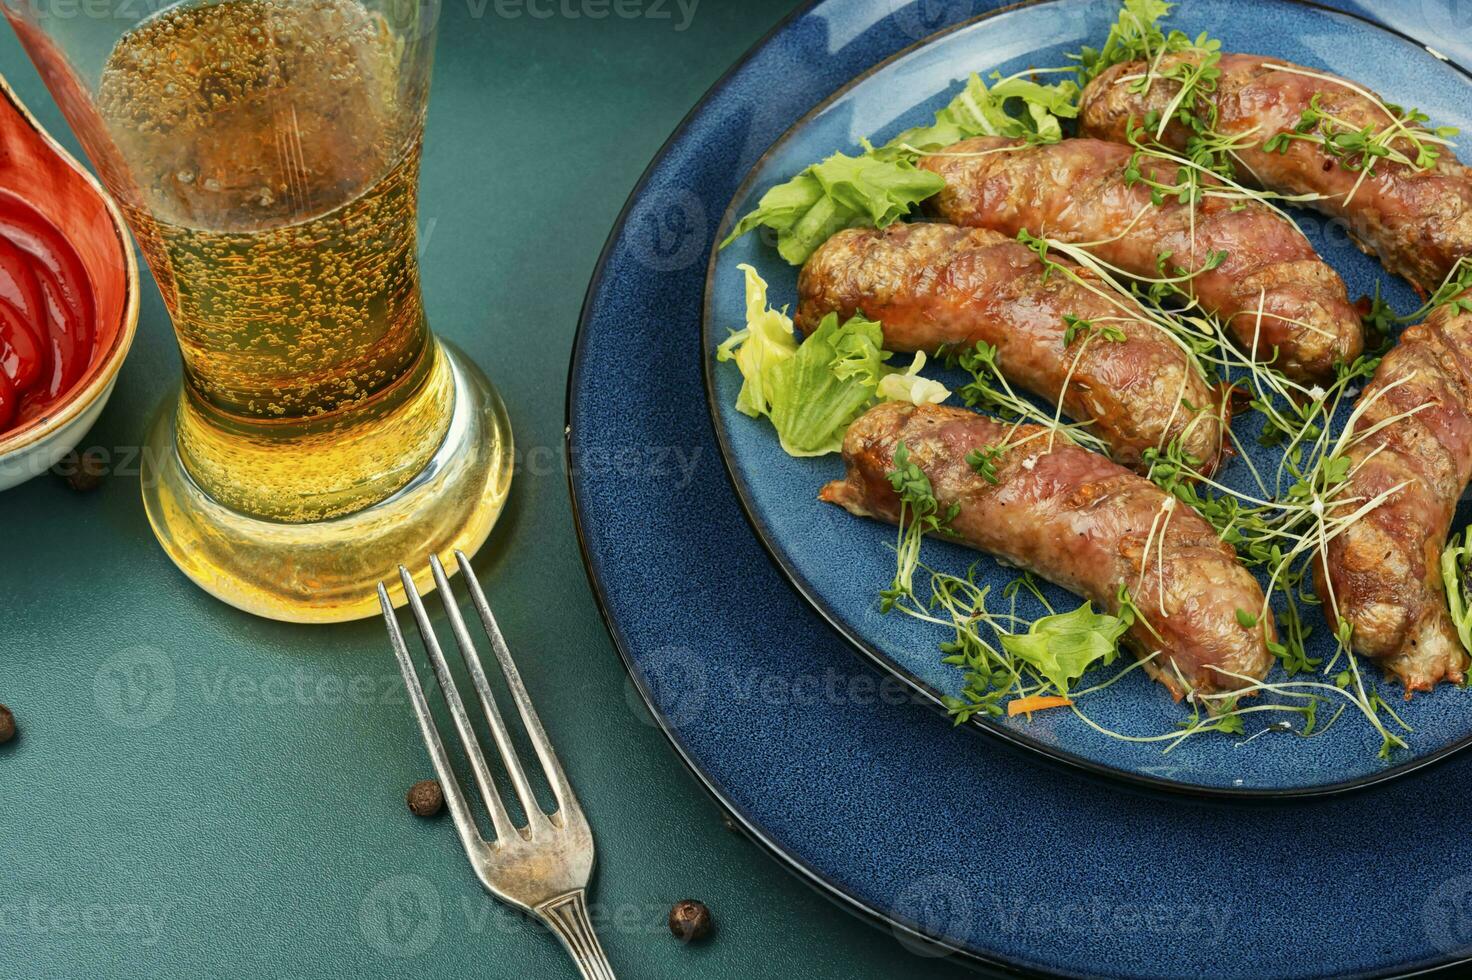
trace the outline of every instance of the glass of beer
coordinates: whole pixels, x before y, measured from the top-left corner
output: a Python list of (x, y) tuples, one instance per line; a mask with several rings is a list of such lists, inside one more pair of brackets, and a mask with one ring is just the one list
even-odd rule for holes
[(226, 0), (155, 5), (128, 0), (5, 0), (8, 18), (131, 225), (172, 318), (183, 362), (183, 386), (161, 408), (147, 435), (142, 488), (149, 520), (170, 559), (206, 591), (248, 612), (288, 621), (341, 621), (377, 613), (376, 583), (388, 582), (398, 603), (397, 565), (423, 570), (427, 554), (473, 553), (487, 537), (510, 488), (512, 442), (503, 406), (487, 379), (465, 356), (430, 333), (422, 307), (417, 246), (417, 184), (439, 0)]

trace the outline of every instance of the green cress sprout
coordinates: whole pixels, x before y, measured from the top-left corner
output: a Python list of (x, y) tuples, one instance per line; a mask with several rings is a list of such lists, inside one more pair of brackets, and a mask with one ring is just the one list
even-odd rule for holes
[[(1148, 479), (1203, 516), (1265, 582), (1264, 607), (1235, 614), (1245, 629), (1272, 615), (1278, 631), (1269, 645), (1286, 677), (1245, 683), (1235, 692), (1187, 694), (1191, 714), (1170, 732), (1111, 732), (1089, 717), (1090, 699), (1155, 660), (1158, 654), (1130, 661), (1099, 681), (1084, 682), (1087, 672), (1111, 666), (1131, 624), (1150, 622), (1122, 586), (1110, 611), (1053, 609), (1032, 574), (1023, 572), (998, 591), (977, 582), (978, 561), (960, 575), (930, 568), (921, 555), (926, 535), (948, 535), (958, 507), (942, 508), (907, 447), (898, 447), (890, 479), (902, 501), (894, 573), (879, 605), (945, 630), (941, 659), (961, 672), (960, 695), (944, 699), (956, 723), (1008, 714), (1008, 706), (1063, 707), (1104, 736), (1161, 746), (1165, 752), (1206, 733), (1251, 739), (1270, 732), (1315, 738), (1347, 718), (1358, 718), (1379, 736), (1382, 758), (1406, 746), (1407, 727), (1360, 669), (1347, 623), (1336, 634), (1330, 655), (1308, 656), (1321, 606), (1336, 600), (1315, 594), (1312, 568), (1333, 538), (1401, 488), (1397, 485), (1367, 500), (1348, 496), (1357, 421), (1386, 392), (1356, 400), (1379, 363), (1374, 355), (1338, 366), (1335, 380), (1325, 386), (1296, 383), (1275, 366), (1275, 352), (1233, 343), (1220, 321), (1202, 311), (1189, 286), (1194, 276), (1225, 261), (1225, 253), (1202, 254), (1187, 266), (1162, 253), (1154, 277), (1131, 277), (1094, 254), (1105, 242), (1067, 243), (1020, 233), (1050, 276), (1060, 275), (1110, 301), (1118, 317), (1066, 318), (1065, 347), (1079, 350), (1123, 336), (1112, 320), (1143, 319), (1178, 346), (1204, 378), (1229, 386), (1260, 427), (1258, 442), (1282, 452), (1276, 467), (1258, 468), (1232, 429), (1222, 426), (1249, 490), (1234, 489), (1181, 449), (1180, 439), (1147, 452)], [(1127, 182), (1149, 188), (1151, 208), (1168, 202), (1195, 208), (1208, 198), (1265, 205), (1291, 223), (1285, 205), (1311, 203), (1316, 195), (1279, 195), (1251, 188), (1237, 178), (1237, 154), (1262, 142), (1267, 152), (1284, 152), (1295, 141), (1316, 141), (1359, 177), (1351, 196), (1381, 160), (1425, 170), (1455, 131), (1428, 127), (1425, 114), (1382, 103), (1386, 125), (1358, 130), (1314, 102), (1291, 134), (1220, 134), (1212, 97), (1219, 77), (1220, 42), (1161, 27), (1174, 5), (1160, 0), (1126, 0), (1101, 49), (1083, 48), (1068, 67), (1038, 69), (985, 83), (976, 74), (932, 122), (855, 156), (835, 155), (769, 192), (723, 244), (760, 225), (774, 229), (783, 258), (800, 265), (830, 234), (849, 226), (886, 227), (942, 188), (938, 178), (914, 166), (921, 154), (976, 135), (1002, 135), (1039, 143), (1062, 138), (1062, 122), (1077, 117), (1080, 88), (1114, 64), (1142, 61), (1149, 67), (1126, 82), (1142, 92), (1163, 79), (1179, 86), (1169, 105), (1133, 126)], [(837, 450), (848, 422), (889, 388), (915, 402), (944, 400), (939, 384), (883, 366), (882, 328), (861, 319), (826, 322), (800, 348), (784, 315), (766, 308), (765, 284), (748, 268), (748, 323), (717, 355), (737, 362), (745, 378), (738, 409), (771, 418), (787, 452), (804, 455)], [(963, 402), (1013, 424), (999, 443), (969, 452), (965, 462), (981, 480), (996, 484), (1004, 456), (1025, 441), (1063, 439), (1106, 452), (1086, 420), (1064, 420), (1060, 400), (1048, 409), (1015, 392), (999, 369), (995, 347), (978, 344), (942, 352), (946, 364), (971, 376), (956, 392)], [(1472, 538), (1472, 533), (1451, 540), (1441, 560), (1449, 603), (1463, 643), (1472, 651)], [(1422, 309), (1400, 316), (1376, 295), (1365, 323), (1382, 335), (1450, 302), (1472, 313), (1472, 264), (1464, 259)], [(1185, 126), (1185, 149), (1163, 144), (1167, 125)], [(1290, 70), (1375, 97), (1344, 80), (1289, 66)], [(783, 367), (822, 335), (800, 370)], [(1279, 718), (1247, 736), (1249, 715)], [(1047, 86), (1036, 79), (1059, 72), (1073, 77)], [(1041, 606), (1045, 614), (1030, 617), (1018, 602)], [(1162, 68), (1171, 53), (1195, 56)], [(1414, 407), (1380, 422), (1386, 424), (1420, 411)], [(1022, 436), (1024, 422), (1043, 427)]]

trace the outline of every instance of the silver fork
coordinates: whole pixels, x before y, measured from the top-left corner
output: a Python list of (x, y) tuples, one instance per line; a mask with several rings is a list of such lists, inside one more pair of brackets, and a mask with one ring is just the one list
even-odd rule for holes
[(434, 555), (428, 561), (500, 756), (526, 817), (526, 826), (516, 828), (500, 796), (421, 599), (405, 566), (399, 567), (402, 584), (491, 821), (495, 840), (484, 839), (449, 761), (384, 585), (380, 582), (378, 592), (394, 651), (429, 753), (462, 844), (480, 882), (495, 898), (539, 919), (560, 939), (586, 980), (616, 980), (589, 919), (586, 892), (596, 855), (590, 827), (539, 719), (482, 590), (465, 555), (456, 550), (456, 561), (556, 801), (556, 811), (546, 815), (536, 800), (440, 562)]

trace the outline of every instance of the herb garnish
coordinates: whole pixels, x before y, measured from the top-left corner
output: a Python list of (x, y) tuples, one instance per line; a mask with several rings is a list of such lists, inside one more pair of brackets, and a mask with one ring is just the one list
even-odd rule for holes
[(925, 126), (907, 130), (879, 149), (864, 141), (861, 155), (837, 153), (765, 193), (754, 210), (742, 217), (720, 248), (761, 225), (776, 231), (778, 252), (792, 265), (800, 265), (833, 234), (850, 227), (884, 228), (911, 212), (913, 206), (941, 191), (944, 179), (915, 165), (927, 149), (938, 149), (974, 136), (992, 135), (1019, 138), (1034, 142), (1057, 142), (1063, 136), (1059, 119), (1076, 117), (1078, 88), (1071, 79), (1050, 85), (1037, 82), (1031, 73), (1003, 77), (994, 73), (991, 87), (973, 73), (960, 93)]
[[(958, 724), (971, 718), (1065, 706), (1096, 731), (1127, 741), (1164, 743), (1165, 752), (1203, 732), (1244, 735), (1247, 715), (1271, 712), (1283, 716), (1247, 737), (1278, 731), (1315, 738), (1345, 717), (1360, 717), (1380, 736), (1382, 757), (1403, 746), (1408, 728), (1362, 674), (1347, 623), (1335, 634), (1332, 655), (1309, 657), (1311, 607), (1336, 601), (1313, 593), (1312, 566), (1333, 538), (1402, 487), (1365, 499), (1346, 494), (1361, 439), (1355, 424), (1387, 390), (1355, 405), (1343, 427), (1332, 424), (1376, 370), (1374, 355), (1343, 366), (1328, 386), (1298, 384), (1275, 367), (1275, 351), (1236, 347), (1217, 318), (1206, 315), (1191, 295), (1190, 279), (1226, 260), (1222, 252), (1158, 257), (1156, 276), (1133, 280), (1094, 256), (1100, 242), (1068, 244), (1020, 234), (1039, 257), (1045, 278), (1061, 274), (1111, 300), (1123, 319), (1144, 320), (1172, 339), (1206, 378), (1229, 378), (1260, 423), (1259, 441), (1282, 451), (1276, 469), (1259, 471), (1231, 429), (1223, 427), (1251, 481), (1250, 491), (1231, 488), (1173, 441), (1147, 452), (1148, 476), (1173, 497), (1199, 511), (1266, 583), (1263, 608), (1236, 610), (1237, 627), (1257, 630), (1273, 616), (1277, 633), (1267, 641), (1288, 679), (1244, 682), (1239, 692), (1190, 693), (1191, 715), (1174, 731), (1140, 735), (1106, 731), (1079, 704), (1160, 655), (1132, 662), (1104, 680), (1078, 690), (1072, 666), (1103, 666), (1131, 623), (1150, 624), (1122, 585), (1111, 615), (1084, 607), (1062, 614), (1050, 607), (1033, 576), (1023, 574), (997, 593), (976, 583), (976, 564), (961, 576), (929, 569), (920, 560), (925, 534), (947, 534), (960, 508), (942, 507), (908, 447), (898, 446), (890, 479), (901, 502), (896, 574), (880, 605), (952, 631), (941, 647), (945, 662), (962, 670), (961, 696), (945, 700)], [(1387, 125), (1355, 128), (1314, 99), (1291, 134), (1220, 133), (1214, 104), (1221, 45), (1160, 27), (1174, 5), (1158, 0), (1127, 0), (1103, 48), (1082, 50), (1070, 72), (1084, 85), (1113, 64), (1143, 60), (1147, 68), (1124, 82), (1142, 93), (1162, 79), (1177, 85), (1169, 104), (1131, 127), (1133, 151), (1125, 182), (1149, 187), (1152, 207), (1171, 202), (1194, 209), (1213, 196), (1238, 209), (1257, 202), (1292, 220), (1280, 205), (1311, 202), (1315, 195), (1279, 196), (1244, 186), (1236, 177), (1239, 153), (1261, 143), (1268, 152), (1285, 152), (1295, 141), (1316, 141), (1363, 181), (1382, 161), (1424, 169), (1435, 164), (1452, 131), (1428, 127), (1424, 114), (1383, 103)], [(888, 144), (838, 162), (833, 176), (813, 168), (766, 196), (735, 234), (763, 224), (776, 230), (784, 259), (798, 264), (832, 232), (852, 224), (882, 226), (903, 217), (929, 194), (914, 163), (922, 153), (985, 133), (1047, 143), (1062, 136), (1061, 122), (1076, 115), (1077, 84), (1040, 85), (1031, 72), (986, 84), (976, 75), (930, 125), (907, 131)], [(1061, 436), (1103, 452), (1085, 420), (1063, 421), (1060, 398), (1052, 413), (1015, 392), (998, 370), (996, 347), (980, 344), (946, 353), (946, 362), (971, 374), (961, 399), (1014, 423), (1006, 438), (967, 453), (966, 463), (982, 482), (998, 483), (1004, 459), (1024, 441)], [(1366, 321), (1384, 332), (1447, 303), (1472, 313), (1472, 262), (1463, 261), (1421, 311), (1400, 317), (1377, 297)], [(1443, 555), (1453, 615), (1472, 632), (1472, 541), (1464, 537)], [(1122, 340), (1123, 330), (1099, 316), (1065, 319), (1064, 345), (1081, 353), (1086, 344)], [(881, 367), (869, 372), (867, 348), (852, 354), (854, 377), (877, 378), (917, 400), (931, 383)], [(1172, 122), (1186, 128), (1184, 150), (1162, 142)], [(1046, 614), (1034, 620), (1019, 613), (1018, 599), (1040, 602)], [(1043, 425), (1044, 431), (1016, 438), (1023, 422)], [(1168, 314), (1157, 307), (1168, 300), (1179, 309)], [(1198, 407), (1176, 405), (1203, 420)], [(1414, 407), (1380, 424), (1415, 414)]]
[(1122, 8), (1102, 48), (1083, 47), (1080, 52), (1068, 56), (1078, 62), (1079, 85), (1084, 86), (1114, 65), (1136, 61), (1155, 62), (1169, 54), (1206, 49), (1209, 42), (1204, 34), (1193, 40), (1179, 30), (1166, 35), (1159, 25), (1170, 13), (1176, 4), (1163, 0), (1123, 0)]
[(899, 558), (894, 579), (888, 589), (881, 593), (881, 609), (887, 611), (903, 598), (913, 593), (913, 574), (918, 567), (921, 541), (927, 533), (948, 531), (951, 523), (961, 510), (959, 504), (953, 503), (942, 511), (934, 495), (929, 478), (911, 458), (907, 446), (899, 441), (893, 453), (894, 468), (886, 475), (900, 502), (898, 518), (899, 540), (896, 549)]

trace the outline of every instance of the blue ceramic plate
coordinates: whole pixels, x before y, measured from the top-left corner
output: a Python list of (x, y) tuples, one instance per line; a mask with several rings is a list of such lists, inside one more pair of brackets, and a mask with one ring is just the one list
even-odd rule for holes
[[(1085, 976), (1356, 977), (1408, 973), (1472, 956), (1472, 849), (1464, 829), (1472, 822), (1472, 755), (1358, 793), (1274, 805), (1208, 802), (1127, 792), (955, 728), (889, 675), (877, 673), (793, 590), (752, 533), (719, 456), (705, 404), (699, 332), (707, 257), (722, 212), (759, 156), (816, 103), (868, 69), (942, 26), (928, 15), (962, 19), (986, 9), (979, 3), (891, 5), (883, 0), (824, 0), (792, 16), (712, 90), (667, 144), (631, 197), (592, 283), (569, 374), (567, 446), (575, 511), (592, 586), (636, 688), (684, 761), (741, 825), (792, 870), (848, 908), (882, 920), (906, 943), (923, 934), (945, 951), (1000, 968)], [(1379, 5), (1401, 27), (1468, 61), (1472, 50), (1454, 40), (1468, 25), (1461, 7), (1427, 0)], [(1242, 3), (1243, 15), (1287, 34), (1280, 10)]]
[[(839, 458), (793, 459), (781, 450), (766, 420), (752, 420), (733, 409), (741, 378), (735, 367), (706, 358), (707, 380), (718, 437), (739, 495), (758, 533), (795, 586), (859, 649), (933, 699), (960, 693), (961, 671), (943, 664), (936, 643), (950, 638), (947, 630), (878, 608), (877, 592), (888, 585), (894, 569), (894, 530), (815, 501), (816, 489), (843, 473)], [(1126, 741), (1103, 735), (1068, 711), (973, 722), (983, 730), (1074, 765), (1153, 785), (1214, 794), (1288, 795), (1333, 792), (1391, 777), (1472, 742), (1472, 693), (1448, 686), (1401, 707), (1399, 688), (1382, 681), (1382, 693), (1413, 731), (1404, 735), (1411, 747), (1380, 759), (1380, 735), (1351, 713), (1313, 739), (1273, 730), (1256, 737), (1276, 716), (1250, 718), (1244, 736), (1205, 735), (1167, 749), (1164, 743)], [(1032, 66), (1068, 64), (1065, 52), (1103, 43), (1118, 7), (1098, 0), (1052, 0), (987, 16), (931, 38), (852, 81), (788, 131), (755, 166), (736, 195), (716, 239), (768, 189), (836, 150), (855, 151), (862, 136), (881, 143), (907, 127), (924, 123), (956, 94), (969, 71), (1013, 73)], [(1369, 82), (1393, 101), (1422, 108), (1435, 119), (1472, 133), (1472, 76), (1405, 37), (1346, 13), (1280, 0), (1244, 5), (1236, 0), (1183, 0), (1169, 23), (1194, 36), (1202, 30), (1222, 40), (1224, 50), (1265, 53)], [(755, 233), (714, 254), (710, 264), (703, 338), (708, 352), (744, 321), (742, 263), (752, 263), (768, 282), (773, 306), (796, 305), (796, 271)], [(1139, 670), (1084, 703), (1091, 720), (1115, 732), (1148, 736), (1171, 733), (1187, 713)], [(1403, 312), (1420, 306), (1409, 288), (1352, 245), (1341, 229), (1305, 212), (1299, 220), (1323, 256), (1343, 274), (1352, 296), (1374, 293), (1376, 286)], [(961, 575), (979, 556), (958, 546), (936, 541), (927, 545), (926, 562)], [(1256, 419), (1250, 415), (1237, 421), (1239, 438), (1254, 450), (1259, 472), (1273, 472), (1281, 457), (1255, 445)], [(977, 580), (1000, 591), (1017, 573), (983, 559)], [(1218, 477), (1242, 491), (1253, 491), (1248, 464), (1234, 459)], [(1333, 638), (1320, 626), (1307, 651), (1314, 657), (1333, 656)], [(1072, 608), (1078, 600), (1050, 587), (1048, 600), (1058, 609)], [(1093, 671), (1083, 683), (1099, 683), (1121, 666)]]

